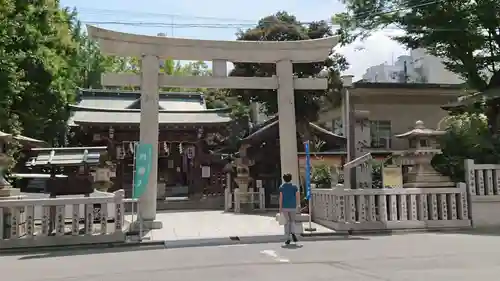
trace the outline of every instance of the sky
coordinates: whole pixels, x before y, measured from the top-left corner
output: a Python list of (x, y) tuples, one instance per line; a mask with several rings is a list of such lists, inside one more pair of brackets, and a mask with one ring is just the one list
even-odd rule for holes
[[(60, 0), (63, 6), (74, 7), (78, 10), (80, 20), (87, 24), (93, 24), (107, 29), (138, 34), (155, 35), (159, 33), (164, 33), (168, 36), (173, 37), (199, 39), (234, 40), (238, 27), (249, 28), (261, 18), (279, 11), (286, 11), (293, 14), (302, 22), (322, 20), (328, 20), (333, 14), (344, 11), (343, 5), (337, 0), (254, 0), (250, 1), (234, 0), (176, 0), (72, 0)], [(346, 56), (351, 68), (345, 73), (353, 75), (359, 80), (368, 67), (384, 63), (391, 63), (399, 56), (407, 53), (405, 49), (389, 38), (396, 31), (377, 31), (370, 37), (362, 41), (355, 42), (351, 45), (337, 48), (338, 52)], [(128, 25), (123, 23), (145, 23), (155, 23), (155, 25)], [(207, 24), (213, 27), (206, 28)]]

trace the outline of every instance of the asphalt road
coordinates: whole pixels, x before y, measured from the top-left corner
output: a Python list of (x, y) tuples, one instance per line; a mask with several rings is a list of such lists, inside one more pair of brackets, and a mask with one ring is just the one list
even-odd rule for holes
[(132, 248), (93, 250), (10, 256), (0, 257), (0, 272), (10, 280), (23, 281), (66, 281), (70, 280), (87, 281), (155, 281), (159, 280), (184, 281), (274, 281), (278, 280), (295, 281), (313, 280), (366, 281), (378, 280), (411, 281), (472, 281), (498, 281), (500, 270), (500, 253), (498, 245), (500, 237), (453, 234), (409, 234), (405, 235), (368, 237), (363, 239), (305, 242), (298, 248), (285, 248), (280, 244), (260, 244), (212, 247), (197, 247), (170, 249), (156, 248)]

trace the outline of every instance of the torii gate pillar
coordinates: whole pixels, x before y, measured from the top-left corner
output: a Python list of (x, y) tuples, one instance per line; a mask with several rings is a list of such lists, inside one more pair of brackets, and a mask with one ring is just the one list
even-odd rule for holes
[[(311, 40), (274, 42), (197, 40), (128, 34), (87, 26), (89, 35), (98, 40), (102, 52), (106, 54), (125, 57), (142, 57), (142, 75), (128, 73), (122, 74), (103, 74), (102, 84), (106, 86), (141, 86), (141, 105), (140, 142), (153, 144), (153, 163), (146, 192), (141, 196), (139, 211), (146, 227), (151, 228), (161, 227), (161, 223), (155, 222), (156, 211), (157, 181), (158, 129), (159, 108), (158, 101), (159, 87), (239, 89), (251, 89), (278, 90), (278, 99), (281, 166), (282, 173), (291, 173), (294, 183), (299, 183), (294, 94), (294, 90), (327, 90), (327, 79), (319, 78), (298, 78), (293, 76), (293, 63), (309, 63), (323, 61), (327, 58), (332, 49), (339, 41), (338, 36)], [(168, 59), (212, 61), (216, 70), (213, 76), (184, 77), (159, 74), (159, 58)], [(226, 77), (226, 62), (271, 63), (276, 63), (277, 75), (273, 77)]]
[(300, 186), (299, 176), (297, 143), (296, 130), (296, 121), (294, 97), (294, 86), (293, 65), (290, 60), (281, 60), (276, 63), (276, 69), (278, 81), (278, 107), (279, 129), (280, 156), (281, 168), (282, 174), (289, 173), (292, 175), (292, 182), (298, 186)]

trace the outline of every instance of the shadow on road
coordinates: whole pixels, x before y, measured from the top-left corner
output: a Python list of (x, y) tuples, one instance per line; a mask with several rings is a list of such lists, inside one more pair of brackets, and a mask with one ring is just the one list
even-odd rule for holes
[(67, 250), (69, 249), (62, 249), (60, 250), (56, 249), (48, 251), (32, 253), (12, 253), (6, 255), (10, 255), (21, 256), (17, 259), (22, 260), (26, 260), (47, 258), (62, 257), (68, 256), (87, 255), (104, 254), (113, 253), (130, 252), (141, 251), (158, 250), (166, 248), (162, 245), (157, 245), (153, 246), (147, 246), (125, 247), (112, 247), (104, 246), (101, 248), (94, 248), (82, 249), (82, 248)]
[(467, 229), (448, 231), (442, 231), (438, 233), (440, 234), (460, 234), (469, 235), (490, 236), (500, 236), (500, 228), (498, 227), (492, 227), (490, 228), (485, 228)]
[[(261, 244), (282, 243), (282, 241), (272, 241), (266, 242), (252, 241), (245, 243), (236, 242), (232, 243), (223, 243), (215, 241), (214, 242), (208, 241), (196, 244), (178, 244), (172, 243), (170, 245), (168, 241), (163, 245), (123, 246), (102, 246), (99, 248), (92, 248), (56, 249), (36, 252), (24, 253), (16, 252), (18, 253), (3, 253), (2, 256), (19, 256), (18, 260), (27, 260), (48, 258), (83, 255), (93, 255), (113, 253), (117, 253), (138, 251), (163, 250), (189, 248), (204, 247), (210, 247), (247, 244), (249, 245), (254, 244)], [(318, 241), (337, 241), (362, 240), (368, 240), (367, 238), (339, 236), (332, 236), (328, 237), (311, 237), (315, 239), (300, 240), (299, 243)], [(290, 245), (283, 247), (287, 249), (299, 249), (303, 247), (300, 243), (299, 245)]]
[(288, 245), (282, 245), (281, 248), (290, 250), (294, 250), (299, 249), (303, 247), (303, 245), (299, 244), (290, 244)]

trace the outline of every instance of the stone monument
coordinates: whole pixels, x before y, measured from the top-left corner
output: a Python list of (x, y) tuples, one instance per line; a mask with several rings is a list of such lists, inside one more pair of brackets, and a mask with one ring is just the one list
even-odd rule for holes
[(438, 144), (438, 138), (446, 133), (445, 131), (441, 131), (425, 128), (423, 121), (417, 121), (414, 129), (405, 133), (395, 136), (398, 138), (409, 140), (410, 148), (401, 154), (402, 161), (413, 163), (413, 165), (408, 173), (406, 183), (403, 184), (403, 188), (420, 188), (437, 187), (441, 188), (448, 187), (455, 187), (455, 184), (447, 177), (442, 175), (433, 168), (431, 164), (431, 161), (434, 156), (441, 153)]

